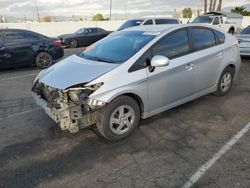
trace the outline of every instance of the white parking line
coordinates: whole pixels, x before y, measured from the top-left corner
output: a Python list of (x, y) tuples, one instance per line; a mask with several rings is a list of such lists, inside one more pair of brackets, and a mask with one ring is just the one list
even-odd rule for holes
[(0, 81), (3, 81), (15, 79), (19, 79), (24, 77), (28, 77), (38, 75), (36, 74), (28, 74), (26, 75), (18, 76), (6, 78), (0, 79)]
[(217, 153), (208, 161), (202, 166), (198, 169), (198, 170), (189, 180), (183, 187), (184, 188), (189, 188), (191, 187), (212, 167), (217, 161), (218, 160), (236, 143), (240, 140), (241, 137), (249, 131), (250, 127), (250, 121), (246, 126), (231, 139), (221, 150)]
[(0, 118), (0, 120), (1, 120), (14, 117), (28, 113), (36, 111), (42, 109), (40, 108), (36, 108), (34, 109), (25, 111), (18, 113), (13, 114)]

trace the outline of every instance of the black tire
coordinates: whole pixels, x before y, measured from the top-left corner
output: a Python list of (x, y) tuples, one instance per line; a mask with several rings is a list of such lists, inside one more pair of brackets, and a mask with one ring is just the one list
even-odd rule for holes
[(49, 53), (45, 52), (42, 52), (38, 53), (35, 59), (35, 63), (38, 68), (43, 69), (47, 68), (53, 64), (53, 59), (51, 55)]
[[(230, 90), (232, 86), (234, 78), (234, 69), (230, 67), (227, 67), (222, 73), (220, 77), (217, 89), (218, 90), (214, 93), (218, 96), (223, 96), (227, 94)], [(228, 82), (226, 81), (225, 80), (225, 79), (229, 81)]]
[(231, 28), (228, 32), (230, 34), (234, 35), (234, 29)]
[[(115, 99), (100, 111), (99, 116), (97, 119), (97, 128), (101, 135), (103, 135), (107, 140), (112, 141), (116, 141), (121, 140), (129, 136), (137, 127), (139, 123), (140, 119), (140, 108), (138, 104), (135, 100), (130, 97), (126, 96), (121, 96)], [(131, 111), (133, 115), (133, 111), (135, 116), (131, 115), (131, 117), (126, 120), (124, 120), (126, 115), (124, 114), (129, 114), (130, 110)], [(119, 108), (123, 109), (124, 106), (124, 108), (122, 118), (118, 108)], [(120, 122), (120, 124), (116, 123), (111, 123), (111, 120), (115, 120)], [(131, 125), (127, 127), (127, 123)], [(117, 116), (117, 119), (112, 117)], [(126, 110), (127, 107), (127, 112)], [(119, 112), (118, 114), (116, 113)]]
[(76, 39), (72, 39), (70, 42), (70, 48), (77, 48), (78, 46), (78, 41)]

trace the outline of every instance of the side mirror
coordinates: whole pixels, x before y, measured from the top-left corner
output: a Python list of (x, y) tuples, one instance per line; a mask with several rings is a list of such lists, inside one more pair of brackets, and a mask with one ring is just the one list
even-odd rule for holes
[(154, 67), (159, 67), (168, 66), (170, 62), (170, 61), (167, 57), (159, 55), (154, 56), (151, 60), (151, 66)]

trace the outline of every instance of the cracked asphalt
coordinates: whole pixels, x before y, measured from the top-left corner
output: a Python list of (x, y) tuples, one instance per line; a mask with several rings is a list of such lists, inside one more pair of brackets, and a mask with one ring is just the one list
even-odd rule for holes
[[(137, 131), (127, 139), (117, 143), (110, 143), (98, 136), (95, 128), (84, 129), (73, 135), (66, 132), (62, 132), (52, 120), (41, 110), (35, 105), (30, 93), (32, 82), (39, 70), (34, 68), (28, 68), (17, 70), (0, 71), (0, 187), (47, 187), (51, 188), (62, 187), (112, 187), (116, 188), (139, 187), (182, 187), (197, 170), (202, 165), (207, 161), (250, 121), (250, 59), (243, 59), (242, 67), (238, 78), (229, 94), (223, 97), (208, 95), (178, 107), (142, 121)], [(250, 144), (250, 132), (247, 132), (226, 154), (222, 156), (193, 187), (224, 187), (228, 188), (241, 187), (246, 188), (250, 187), (250, 160), (249, 156)], [(65, 49), (67, 56), (80, 50)], [(22, 114), (25, 110), (30, 112)]]

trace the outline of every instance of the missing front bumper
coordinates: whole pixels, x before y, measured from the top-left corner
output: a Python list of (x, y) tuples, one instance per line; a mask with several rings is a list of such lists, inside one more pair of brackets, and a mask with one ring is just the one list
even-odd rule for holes
[(84, 114), (83, 114), (80, 106), (74, 106), (64, 105), (65, 107), (61, 109), (51, 108), (48, 107), (48, 103), (42, 98), (38, 95), (36, 93), (32, 92), (32, 96), (37, 104), (39, 106), (60, 126), (61, 130), (67, 130), (71, 133), (75, 133), (79, 131), (79, 129), (87, 127), (93, 125), (97, 122), (97, 111), (91, 112)]

